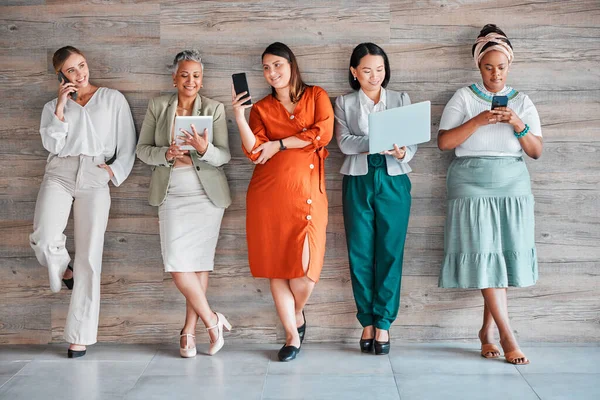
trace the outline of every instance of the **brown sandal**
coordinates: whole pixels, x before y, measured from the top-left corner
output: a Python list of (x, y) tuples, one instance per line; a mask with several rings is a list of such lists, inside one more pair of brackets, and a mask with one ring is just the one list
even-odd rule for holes
[[(506, 362), (510, 363), (514, 365), (526, 365), (530, 363), (529, 359), (527, 359), (523, 352), (519, 349), (508, 352), (504, 354), (506, 361)], [(514, 361), (520, 358), (522, 358), (526, 360), (526, 362), (521, 363), (517, 363)]]
[[(492, 344), (482, 344), (481, 351), (481, 356), (485, 358), (492, 358), (494, 359), (499, 358), (500, 351), (498, 347), (496, 345)], [(489, 353), (496, 353), (499, 355), (494, 355), (488, 356)]]

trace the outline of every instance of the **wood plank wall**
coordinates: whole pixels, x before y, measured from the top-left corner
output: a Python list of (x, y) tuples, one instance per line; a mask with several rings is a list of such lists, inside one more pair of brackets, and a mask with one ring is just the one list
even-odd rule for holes
[[(165, 66), (181, 48), (200, 48), (206, 64), (203, 94), (226, 104), (233, 158), (226, 169), (233, 194), (233, 203), (225, 215), (209, 292), (211, 305), (228, 316), (236, 328), (227, 341), (281, 342), (283, 338), (266, 280), (252, 279), (247, 266), (245, 234), (245, 194), (253, 167), (242, 154), (230, 104), (230, 74), (246, 70), (255, 99), (269, 92), (261, 73), (260, 54), (271, 41), (285, 41), (296, 53), (306, 82), (324, 87), (332, 98), (350, 91), (346, 72), (352, 48), (361, 41), (375, 41), (389, 53), (392, 69), (390, 88), (409, 92), (413, 102), (431, 100), (434, 138), (444, 105), (457, 89), (480, 79), (470, 56), (471, 45), (484, 23), (496, 23), (507, 32), (515, 47), (516, 60), (510, 71), (509, 84), (529, 95), (540, 112), (545, 140), (544, 154), (539, 161), (528, 160), (536, 202), (536, 239), (540, 260), (540, 282), (534, 287), (509, 291), (509, 308), (518, 338), (527, 341), (600, 342), (599, 228), (600, 138), (600, 3), (596, 1), (448, 1), (279, 0), (265, 1), (23, 0), (3, 0), (0, 9), (0, 301), (0, 343), (36, 343), (61, 342), (70, 292), (50, 293), (45, 269), (39, 266), (28, 243), (37, 192), (43, 175), (46, 156), (37, 130), (43, 104), (56, 96), (56, 79), (51, 66), (51, 56), (60, 45), (75, 45), (87, 54), (94, 83), (123, 91), (130, 103), (139, 130), (149, 98), (172, 91), (171, 80)], [(111, 189), (113, 201), (105, 244), (99, 341), (121, 342), (175, 342), (184, 317), (184, 300), (162, 268), (156, 209), (146, 204), (150, 169), (138, 161), (125, 185)], [(445, 215), (445, 175), (453, 156), (439, 151), (434, 141), (421, 147), (412, 163), (413, 207), (407, 240), (400, 314), (391, 332), (397, 340), (475, 340), (481, 320), (482, 298), (478, 291), (437, 289), (437, 277), (443, 250), (443, 227)], [(357, 341), (359, 331), (349, 279), (341, 206), (341, 153), (334, 142), (326, 165), (330, 213), (324, 271), (307, 308), (308, 341)], [(69, 246), (72, 251), (72, 224), (68, 225)], [(199, 340), (207, 341), (199, 328)]]

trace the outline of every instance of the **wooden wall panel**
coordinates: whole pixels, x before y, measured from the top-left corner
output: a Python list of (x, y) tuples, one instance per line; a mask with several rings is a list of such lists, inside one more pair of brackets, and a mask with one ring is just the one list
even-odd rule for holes
[[(245, 235), (245, 194), (254, 166), (244, 157), (230, 104), (230, 75), (236, 72), (246, 71), (255, 100), (270, 92), (261, 73), (260, 54), (272, 41), (282, 41), (293, 48), (306, 81), (326, 88), (332, 101), (349, 90), (347, 71), (351, 49), (362, 40), (378, 43), (387, 51), (393, 70), (389, 88), (408, 92), (413, 102), (432, 101), (432, 142), (420, 146), (412, 165), (413, 203), (407, 238), (400, 314), (391, 335), (402, 340), (475, 340), (481, 319), (482, 299), (478, 291), (438, 289), (437, 282), (443, 251), (446, 171), (454, 155), (437, 150), (435, 140), (443, 107), (457, 89), (480, 79), (469, 53), (474, 39), (485, 22), (497, 23), (511, 37), (516, 55), (508, 83), (532, 97), (542, 119), (545, 148), (541, 160), (527, 160), (536, 202), (536, 239), (540, 265), (540, 282), (534, 287), (509, 291), (509, 305), (515, 331), (521, 340), (583, 342), (600, 342), (600, 246), (600, 218), (598, 214), (600, 194), (600, 75), (597, 66), (600, 61), (600, 6), (597, 1), (413, 1), (259, 1), (117, 0), (111, 1), (7, 0), (0, 8), (0, 289), (0, 343), (61, 343), (70, 292), (50, 293), (45, 270), (37, 262), (28, 242), (36, 199), (47, 156), (38, 134), (42, 106), (56, 95), (56, 79), (50, 62), (57, 47), (72, 43), (86, 52), (93, 82), (121, 90), (129, 101), (138, 131), (150, 98), (172, 91), (171, 78), (166, 68), (176, 53), (187, 46), (201, 50), (205, 66), (203, 94), (226, 104), (232, 161), (225, 167), (234, 200), (224, 217), (209, 294), (212, 306), (227, 315), (236, 328), (229, 337), (231, 341), (279, 342), (284, 338), (266, 281), (249, 276)], [(185, 300), (162, 268), (156, 208), (147, 204), (150, 169), (137, 160), (129, 179), (119, 188), (111, 187), (112, 204), (105, 244), (99, 340), (120, 342), (176, 342), (184, 318)], [(355, 341), (360, 332), (350, 285), (341, 201), (341, 166), (343, 157), (334, 141), (328, 146), (331, 156), (326, 162), (329, 214), (325, 268), (306, 311), (311, 327), (307, 341)], [(67, 226), (68, 248), (73, 250), (72, 222)], [(199, 328), (199, 342), (206, 341)]]

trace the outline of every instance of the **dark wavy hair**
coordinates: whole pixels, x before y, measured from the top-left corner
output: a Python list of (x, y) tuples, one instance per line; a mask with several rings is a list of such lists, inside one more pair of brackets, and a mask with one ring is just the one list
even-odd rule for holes
[[(513, 47), (506, 35), (501, 29), (494, 24), (486, 24), (481, 30), (477, 38), (483, 37), (491, 33), (496, 33), (504, 36), (507, 39), (499, 39), (509, 45), (512, 49)], [(499, 43), (496, 42), (489, 42), (482, 47), (482, 52), (488, 48)], [(473, 57), (476, 45), (475, 43), (472, 47), (472, 55)]]
[[(303, 82), (295, 55), (288, 46), (280, 42), (274, 42), (268, 46), (262, 54), (261, 61), (268, 54), (284, 58), (290, 63), (291, 70), (290, 83), (290, 89), (289, 93), (292, 103), (296, 103), (299, 101), (308, 85)], [(272, 86), (272, 96), (277, 98), (276, 90)]]
[[(357, 45), (353, 51), (350, 60), (350, 67), (357, 68), (362, 58), (367, 55), (381, 56), (384, 61), (385, 73), (385, 77), (382, 83), (382, 87), (386, 87), (389, 82), (391, 75), (390, 64), (387, 55), (383, 49), (374, 43), (367, 42)], [(348, 77), (350, 85), (354, 90), (360, 90), (360, 84), (354, 77), (349, 68), (348, 73)]]

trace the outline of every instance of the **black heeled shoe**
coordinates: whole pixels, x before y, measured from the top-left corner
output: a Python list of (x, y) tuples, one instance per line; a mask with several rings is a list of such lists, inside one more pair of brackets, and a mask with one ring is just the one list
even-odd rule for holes
[[(73, 288), (74, 283), (74, 279), (73, 277), (69, 279), (62, 279), (63, 282), (69, 290), (72, 290)], [(69, 263), (68, 267), (72, 272), (73, 270), (73, 269), (71, 265)]]
[(305, 336), (306, 326), (306, 320), (304, 312), (304, 310), (303, 309), (302, 314), (304, 321), (303, 325), (297, 328), (298, 334), (299, 334), (300, 342), (302, 345)]
[(279, 361), (284, 362), (294, 360), (299, 353), (300, 352), (300, 348), (293, 346), (284, 345), (279, 351), (278, 353), (278, 357)]
[(385, 355), (389, 354), (390, 348), (390, 339), (386, 342), (382, 342), (375, 340), (374, 339), (374, 344), (375, 354), (378, 355)]
[(371, 353), (373, 350), (374, 343), (374, 339), (373, 338), (367, 339), (363, 339), (361, 338), (359, 344), (360, 342), (360, 346), (361, 352), (366, 353)]
[(68, 349), (68, 358), (77, 358), (82, 357), (86, 354), (86, 350), (74, 350)]

